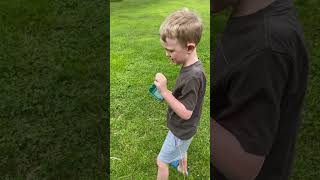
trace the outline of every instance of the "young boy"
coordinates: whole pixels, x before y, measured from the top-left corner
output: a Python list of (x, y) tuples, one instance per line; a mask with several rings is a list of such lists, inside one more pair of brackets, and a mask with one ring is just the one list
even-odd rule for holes
[(169, 15), (160, 27), (160, 40), (162, 45), (166, 52), (166, 56), (174, 63), (182, 66), (174, 88), (172, 93), (167, 88), (167, 79), (163, 74), (159, 73), (156, 74), (154, 83), (168, 105), (167, 124), (169, 131), (157, 159), (158, 171), (157, 179), (168, 179), (169, 174), (168, 165), (170, 163), (180, 172), (187, 176), (187, 150), (196, 132), (199, 121), (205, 92), (206, 80), (203, 67), (197, 56), (196, 47), (201, 38), (203, 26), (199, 17), (194, 13), (185, 8)]

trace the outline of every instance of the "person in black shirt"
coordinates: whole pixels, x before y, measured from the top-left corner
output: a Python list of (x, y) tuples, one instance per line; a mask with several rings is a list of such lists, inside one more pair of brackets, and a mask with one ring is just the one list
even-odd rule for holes
[(298, 128), (301, 121), (300, 117), (307, 86), (308, 64), (308, 57), (302, 29), (298, 21), (293, 3), (289, 0), (212, 0), (211, 12), (215, 13), (230, 6), (233, 10), (222, 36), (218, 40), (217, 47), (211, 57), (211, 109), (210, 113), (211, 119), (211, 175), (214, 180), (222, 180), (226, 179), (245, 180), (255, 179), (260, 180), (284, 180), (288, 179), (291, 171)]

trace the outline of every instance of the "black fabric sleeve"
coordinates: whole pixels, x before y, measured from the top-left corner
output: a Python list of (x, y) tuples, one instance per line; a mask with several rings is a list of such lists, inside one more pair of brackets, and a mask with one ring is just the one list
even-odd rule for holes
[(280, 115), (281, 101), (288, 77), (288, 59), (285, 55), (279, 54), (270, 50), (265, 50), (250, 56), (231, 73), (228, 79), (228, 86), (227, 95), (229, 100), (230, 106), (225, 112), (225, 116), (221, 116), (223, 119), (219, 119), (219, 123), (232, 133), (237, 139), (246, 152), (257, 155), (267, 155), (271, 148), (277, 131)]
[(197, 103), (199, 91), (200, 91), (200, 81), (198, 78), (194, 77), (191, 78), (185, 81), (185, 83), (181, 91), (181, 97), (179, 100), (186, 108), (188, 110), (193, 111)]

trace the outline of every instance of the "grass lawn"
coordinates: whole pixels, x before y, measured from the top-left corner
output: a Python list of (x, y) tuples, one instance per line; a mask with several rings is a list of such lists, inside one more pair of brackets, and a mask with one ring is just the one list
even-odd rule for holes
[(107, 109), (106, 96), (106, 81), (107, 63), (106, 58), (107, 40), (107, 14), (108, 2), (101, 0), (88, 1), (84, 0), (59, 1), (39, 0), (1, 0), (0, 5), (0, 98), (0, 179), (105, 179), (105, 169), (106, 113)]
[(307, 95), (306, 96), (302, 122), (300, 129), (296, 153), (296, 158), (294, 164), (294, 169), (292, 179), (297, 180), (303, 179), (308, 180), (320, 179), (320, 173), (319, 169), (320, 165), (320, 113), (320, 53), (320, 15), (319, 13), (320, 1), (316, 0), (305, 1), (303, 0), (294, 0), (301, 20), (303, 25), (309, 51), (310, 63)]
[[(298, 142), (296, 148), (296, 155), (293, 167), (293, 171), (290, 179), (295, 180), (314, 180), (320, 178), (320, 173), (319, 169), (320, 165), (320, 123), (319, 119), (320, 115), (320, 64), (320, 23), (320, 16), (319, 12), (320, 2), (319, 0), (312, 0), (308, 1), (302, 0), (295, 0), (296, 8), (297, 8), (301, 23), (303, 24), (306, 39), (310, 57), (310, 68), (309, 75), (308, 90), (305, 101), (305, 105), (302, 117), (302, 121), (299, 132)], [(215, 34), (222, 32), (228, 16), (226, 12), (218, 15), (213, 18), (214, 30)]]
[[(154, 77), (157, 72), (162, 72), (168, 78), (168, 88), (172, 89), (180, 67), (171, 64), (165, 56), (165, 52), (160, 45), (158, 31), (162, 22), (170, 13), (183, 7), (187, 7), (192, 10), (196, 10), (203, 19), (205, 26), (203, 37), (198, 47), (198, 54), (205, 67), (208, 85), (206, 89), (206, 93), (202, 116), (199, 129), (189, 149), (188, 159), (190, 174), (190, 179), (209, 179), (209, 173), (209, 92), (210, 40), (209, 1), (203, 1), (200, 3), (196, 1), (174, 1), (137, 0), (129, 1), (111, 2), (110, 33), (110, 113), (110, 135), (111, 139), (110, 144), (111, 177), (115, 179), (155, 179), (157, 171), (156, 162), (156, 157), (159, 152), (168, 130), (166, 126), (166, 115), (167, 107), (166, 103), (160, 103), (156, 101), (149, 94), (148, 90), (153, 82)], [(175, 179), (183, 179), (183, 176), (170, 169), (170, 178)]]

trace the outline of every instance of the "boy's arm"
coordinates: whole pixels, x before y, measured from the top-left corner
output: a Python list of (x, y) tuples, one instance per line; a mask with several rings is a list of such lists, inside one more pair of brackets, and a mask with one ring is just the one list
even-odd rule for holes
[(191, 118), (193, 111), (187, 110), (185, 106), (180, 101), (175, 98), (169, 90), (164, 90), (161, 94), (165, 100), (174, 112), (182, 119), (187, 120)]
[(184, 104), (183, 104), (173, 96), (171, 92), (167, 89), (167, 81), (165, 77), (162, 73), (157, 73), (155, 79), (154, 83), (159, 91), (160, 93), (171, 108), (181, 119), (187, 120), (191, 118), (193, 111), (187, 110)]

